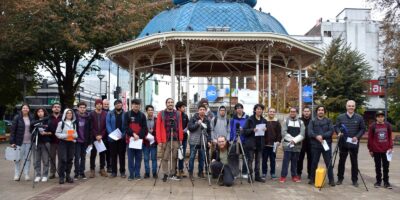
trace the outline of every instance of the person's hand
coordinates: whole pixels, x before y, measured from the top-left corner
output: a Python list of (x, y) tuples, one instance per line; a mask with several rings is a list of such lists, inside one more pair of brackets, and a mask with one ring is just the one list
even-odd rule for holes
[(253, 131), (256, 132), (259, 130), (256, 128), (254, 128)]
[(243, 128), (241, 127), (238, 129), (241, 131), (243, 131)]
[(198, 120), (197, 124), (198, 123), (200, 126), (202, 124), (202, 120)]
[(96, 140), (99, 141), (103, 138), (101, 137), (103, 136), (99, 135), (97, 137), (96, 135)]
[(323, 137), (321, 135), (317, 135), (319, 136), (316, 136), (316, 138), (321, 144), (323, 141)]
[(211, 142), (208, 142), (208, 147), (211, 147)]
[(264, 133), (267, 129), (268, 128), (263, 128)]
[(211, 162), (215, 162), (217, 160), (213, 159), (212, 160)]
[(353, 137), (352, 140), (352, 142), (357, 142), (358, 140), (358, 138), (357, 137)]
[(11, 144), (12, 149), (13, 148), (16, 148), (16, 144)]
[(290, 143), (291, 144), (293, 144), (294, 146), (295, 143), (293, 139)]
[(389, 154), (393, 152), (393, 149), (390, 149), (386, 151), (389, 153)]
[(149, 130), (149, 133), (152, 133), (153, 131), (153, 129), (151, 127)]
[(370, 156), (373, 157), (373, 152), (369, 152)]
[(340, 132), (338, 133), (338, 137), (341, 137), (343, 134), (344, 133)]
[(138, 135), (137, 134), (133, 134), (134, 139), (136, 142), (139, 138), (140, 139)]

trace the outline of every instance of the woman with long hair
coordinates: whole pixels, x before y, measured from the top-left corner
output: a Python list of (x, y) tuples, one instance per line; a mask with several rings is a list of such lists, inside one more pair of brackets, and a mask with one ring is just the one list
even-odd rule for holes
[[(37, 138), (37, 144), (34, 144), (34, 159), (35, 177), (34, 181), (37, 182), (41, 181), (43, 182), (47, 182), (48, 178), (49, 164), (49, 153), (51, 137), (51, 132), (46, 132), (47, 126), (48, 126), (48, 122), (49, 121), (44, 118), (48, 117), (48, 112), (42, 107), (39, 108), (34, 111), (34, 119), (37, 123), (38, 122), (40, 121), (40, 125), (38, 127)], [(43, 165), (43, 172), (42, 169), (42, 163)]]

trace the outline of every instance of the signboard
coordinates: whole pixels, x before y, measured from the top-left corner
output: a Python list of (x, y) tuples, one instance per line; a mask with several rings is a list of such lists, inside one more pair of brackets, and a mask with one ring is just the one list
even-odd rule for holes
[(48, 101), (48, 105), (51, 105), (55, 103), (59, 103), (59, 100), (54, 98), (49, 98)]
[(369, 80), (368, 82), (369, 86), (368, 95), (373, 96), (384, 96), (385, 93), (384, 88), (383, 88), (378, 84), (378, 80)]
[(253, 109), (254, 105), (258, 103), (258, 91), (256, 90), (242, 89), (238, 91), (238, 103), (239, 103), (243, 104), (244, 108), (244, 112), (249, 115), (249, 116), (253, 114)]
[(312, 103), (313, 97), (313, 88), (310, 86), (304, 86), (303, 89), (303, 94), (302, 92), (303, 97), (302, 95), (303, 101), (305, 103)]
[(217, 94), (217, 88), (215, 86), (211, 85), (207, 87), (206, 93), (206, 97), (208, 101), (214, 101), (216, 100), (218, 95)]

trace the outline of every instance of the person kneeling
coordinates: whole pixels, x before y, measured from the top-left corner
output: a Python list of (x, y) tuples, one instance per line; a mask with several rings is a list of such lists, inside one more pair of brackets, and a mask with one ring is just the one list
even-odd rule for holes
[(233, 170), (234, 166), (233, 165), (229, 163), (233, 163), (232, 160), (233, 156), (229, 156), (236, 151), (234, 151), (230, 152), (229, 144), (225, 136), (219, 136), (217, 139), (217, 147), (214, 151), (212, 155), (212, 161), (210, 167), (211, 167), (211, 171), (213, 178), (219, 178), (218, 182), (220, 186), (224, 185), (229, 187), (233, 185), (234, 183), (234, 177)]

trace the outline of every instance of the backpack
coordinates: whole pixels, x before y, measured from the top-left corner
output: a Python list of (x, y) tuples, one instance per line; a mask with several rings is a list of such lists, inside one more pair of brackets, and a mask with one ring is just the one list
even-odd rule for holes
[[(63, 130), (65, 125), (65, 123), (62, 119), (61, 121), (62, 122), (61, 126), (61, 130)], [(73, 125), (74, 130), (76, 130), (76, 123), (72, 123)]]

